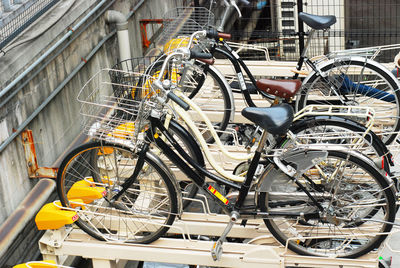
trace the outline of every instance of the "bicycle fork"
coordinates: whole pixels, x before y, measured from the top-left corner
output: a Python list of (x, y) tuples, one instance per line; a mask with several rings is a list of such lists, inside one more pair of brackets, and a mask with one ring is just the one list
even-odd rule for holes
[(133, 174), (121, 185), (121, 189), (117, 194), (113, 196), (109, 202), (112, 204), (120, 198), (127, 190), (137, 179), (137, 178), (145, 163), (144, 159), (146, 154), (149, 149), (150, 148), (148, 143), (145, 143), (140, 152), (139, 153), (138, 161), (137, 161)]

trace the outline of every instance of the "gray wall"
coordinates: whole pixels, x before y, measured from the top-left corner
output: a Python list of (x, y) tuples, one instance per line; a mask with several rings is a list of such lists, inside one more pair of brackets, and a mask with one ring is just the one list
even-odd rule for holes
[[(76, 100), (77, 94), (86, 81), (100, 69), (113, 66), (118, 60), (118, 46), (115, 34), (100, 49), (42, 111), (39, 115), (32, 120), (26, 128), (32, 130), (36, 148), (37, 157), (40, 166), (49, 166), (58, 165), (63, 154), (74, 141), (81, 131), (81, 117), (79, 113), (79, 104)], [(69, 45), (25, 86), (4, 105), (0, 107), (0, 145), (4, 142), (43, 102), (55, 89), (82, 61), (97, 44), (116, 27), (106, 23), (104, 15), (102, 15), (87, 28), (80, 36)], [(31, 33), (42, 27), (49, 27), (49, 21), (56, 17), (59, 4), (50, 12), (42, 17), (40, 23), (23, 34), (15, 41), (26, 40), (22, 44), (11, 49), (4, 55), (0, 57), (0, 84), (1, 90), (8, 84), (30, 64), (42, 55), (45, 51), (68, 31), (68, 27), (74, 25), (100, 1), (91, 0), (59, 1), (64, 4), (71, 3), (63, 15), (58, 18), (51, 24), (49, 29), (34, 39), (26, 41)], [(27, 166), (20, 136), (17, 136), (0, 154), (0, 226), (21, 202), (39, 179), (28, 179)], [(139, 20), (143, 18), (161, 18), (163, 13), (170, 8), (182, 5), (182, 0), (146, 0), (130, 19), (129, 27), (131, 43), (131, 56), (142, 56), (142, 49), (139, 24)], [(119, 0), (109, 9), (114, 9), (126, 14), (140, 1), (125, 1)], [(1, 104), (10, 94), (0, 98)], [(9, 92), (13, 92), (26, 78)], [(65, 42), (58, 47), (65, 46)]]

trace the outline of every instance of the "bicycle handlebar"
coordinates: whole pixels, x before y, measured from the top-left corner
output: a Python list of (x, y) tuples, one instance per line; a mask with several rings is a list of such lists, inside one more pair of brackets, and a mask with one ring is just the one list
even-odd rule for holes
[(230, 14), (233, 7), (233, 6), (229, 4), (226, 0), (224, 0), (226, 7), (226, 8), (223, 15), (221, 22), (218, 28), (216, 29), (220, 32), (223, 32), (224, 30), (225, 25), (228, 18)]
[(189, 105), (180, 98), (174, 93), (172, 91), (168, 91), (167, 96), (170, 99), (176, 103), (180, 106), (186, 111), (188, 111), (190, 107)]
[(190, 50), (190, 59), (209, 59), (213, 58), (213, 55), (210, 53), (203, 52), (199, 52), (192, 50)]
[[(161, 74), (165, 73), (166, 68), (171, 59), (175, 58), (186, 59), (209, 59), (213, 58), (213, 54), (204, 52), (200, 52), (193, 50), (189, 50), (191, 49), (187, 48), (179, 48), (177, 51), (170, 54), (166, 57), (159, 73)], [(168, 88), (170, 88), (170, 81), (165, 80), (161, 82), (162, 75), (159, 75), (157, 79), (153, 82), (153, 86), (165, 92), (166, 92), (167, 99), (171, 99), (173, 101), (181, 107), (186, 111), (191, 107)], [(203, 33), (205, 37), (205, 31), (199, 32), (199, 34)], [(162, 99), (159, 100), (162, 101)], [(194, 35), (197, 33), (193, 34)]]

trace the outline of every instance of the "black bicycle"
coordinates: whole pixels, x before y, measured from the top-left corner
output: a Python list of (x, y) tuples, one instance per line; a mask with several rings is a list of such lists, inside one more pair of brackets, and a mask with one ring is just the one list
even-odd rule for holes
[[(336, 116), (335, 113), (318, 115), (310, 114), (295, 121), (290, 127), (290, 131), (295, 135), (322, 136), (327, 135), (331, 136), (336, 135), (335, 139), (328, 141), (346, 147), (354, 145), (353, 148), (373, 159), (379, 169), (383, 169), (393, 180), (396, 186), (398, 182), (390, 170), (393, 165), (392, 156), (387, 147), (375, 133), (363, 125), (348, 118)], [(212, 120), (224, 118), (222, 123), (213, 124), (217, 130), (225, 130), (229, 120), (224, 120), (230, 117), (230, 113), (226, 114), (227, 110), (231, 113), (233, 109), (220, 109), (231, 103), (227, 87), (216, 87), (214, 92), (209, 84), (219, 84), (215, 78), (209, 81), (210, 75), (214, 77), (219, 72), (211, 65), (200, 63), (207, 60), (201, 59), (195, 64), (190, 60), (183, 60), (191, 54), (209, 58), (211, 54), (201, 53), (181, 49), (181, 53), (187, 52), (187, 56), (174, 57), (174, 61), (170, 61), (163, 72), (162, 79), (174, 80), (174, 83), (206, 113), (213, 113)], [(136, 89), (131, 89), (129, 85), (139, 83), (143, 73), (154, 78), (159, 76), (167, 55), (160, 57), (148, 57), (134, 58), (120, 62), (109, 71), (111, 79), (115, 84), (113, 91), (117, 97), (123, 92), (127, 92), (127, 98), (132, 101), (140, 95)], [(275, 90), (271, 92), (276, 100), (289, 101), (300, 87), (299, 81), (259, 80), (257, 85), (268, 85)], [(187, 135), (179, 134), (175, 129), (180, 126), (177, 122), (171, 121), (171, 130), (193, 158), (200, 163), (205, 163), (202, 152), (191, 145), (197, 142)], [(240, 143), (246, 146), (251, 146), (257, 138), (261, 136), (258, 126), (246, 124), (248, 125), (238, 125), (237, 130)], [(184, 209), (191, 204), (190, 200), (196, 196), (197, 188), (185, 182), (181, 182), (181, 188), (185, 194)], [(236, 167), (234, 171), (236, 175), (243, 172), (243, 168), (248, 166), (248, 162), (243, 162)], [(203, 136), (207, 142), (212, 142), (214, 139), (208, 130), (202, 130)], [(252, 96), (246, 90), (244, 94), (253, 105)], [(139, 74), (139, 79), (134, 75), (116, 71), (117, 70), (126, 70), (134, 74)], [(214, 101), (220, 103), (219, 107), (209, 103)], [(202, 98), (204, 95), (204, 100), (196, 100), (196, 96)], [(225, 138), (224, 143), (229, 144), (230, 140)], [(186, 44), (190, 44), (190, 40), (186, 40)], [(299, 138), (298, 142), (309, 142), (303, 141)], [(215, 117), (215, 112), (220, 115)], [(364, 118), (367, 123), (369, 118)], [(356, 113), (361, 109), (355, 109)]]
[[(264, 130), (248, 169), (244, 183), (235, 183), (212, 173), (190, 156), (164, 125), (165, 109), (171, 100), (186, 110), (189, 106), (165, 87), (168, 83), (157, 80), (152, 82), (148, 93), (142, 101), (129, 103), (125, 97), (108, 97), (107, 102), (100, 102), (96, 94), (83, 94), (85, 98), (84, 105), (97, 107), (95, 119), (101, 110), (104, 114), (89, 128), (92, 133), (101, 131), (102, 140), (83, 145), (69, 153), (63, 161), (58, 172), (57, 189), (62, 205), (67, 207), (78, 208), (79, 219), (76, 223), (88, 234), (100, 240), (136, 243), (149, 243), (164, 235), (182, 213), (182, 197), (181, 190), (172, 172), (151, 149), (155, 146), (190, 179), (221, 207), (222, 211), (231, 217), (225, 230), (212, 249), (212, 257), (217, 260), (222, 253), (222, 244), (235, 222), (240, 219), (261, 218), (275, 238), (290, 249), (303, 255), (329, 256), (353, 258), (365, 254), (379, 246), (390, 231), (395, 218), (396, 209), (394, 185), (375, 166), (369, 159), (351, 150), (342, 150), (336, 145), (331, 150), (329, 143), (301, 145), (288, 131), (293, 119), (293, 110), (287, 103), (268, 108), (249, 107), (242, 111), (243, 116)], [(110, 125), (113, 119), (129, 118), (128, 122), (135, 120), (134, 140), (125, 138)], [(236, 200), (229, 200), (204, 179), (207, 178), (238, 192)], [(101, 91), (97, 88), (86, 87), (92, 91)], [(118, 101), (124, 101), (124, 106), (118, 105)], [(267, 139), (274, 142), (266, 146)], [(97, 156), (96, 161), (91, 161), (93, 155)], [(111, 96), (113, 89), (107, 89)], [(115, 110), (119, 111), (117, 118)], [(140, 86), (135, 84), (130, 87)]]

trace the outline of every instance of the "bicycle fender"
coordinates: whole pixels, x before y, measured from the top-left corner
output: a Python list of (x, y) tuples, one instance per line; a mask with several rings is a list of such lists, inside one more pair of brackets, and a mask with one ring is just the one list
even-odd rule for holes
[[(224, 84), (226, 88), (228, 91), (230, 101), (232, 109), (232, 111), (235, 111), (235, 106), (233, 93), (231, 88), (225, 77), (218, 69), (211, 65), (208, 67), (213, 70), (218, 76)], [(230, 122), (234, 122), (234, 118), (235, 112), (232, 112), (230, 118)]]

